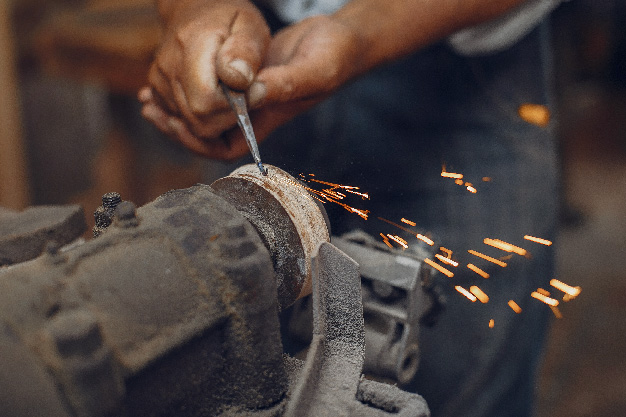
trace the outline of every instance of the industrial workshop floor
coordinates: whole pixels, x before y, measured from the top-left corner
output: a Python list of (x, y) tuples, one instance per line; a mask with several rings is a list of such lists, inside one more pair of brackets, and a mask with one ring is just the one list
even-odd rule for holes
[(593, 87), (570, 92), (567, 98), (562, 131), (564, 182), (564, 198), (568, 207), (556, 247), (559, 277), (562, 281), (582, 287), (581, 295), (575, 300), (562, 307), (563, 318), (553, 323), (539, 385), (538, 417), (609, 417), (626, 416), (626, 321), (624, 317), (626, 300), (626, 93), (607, 92)]

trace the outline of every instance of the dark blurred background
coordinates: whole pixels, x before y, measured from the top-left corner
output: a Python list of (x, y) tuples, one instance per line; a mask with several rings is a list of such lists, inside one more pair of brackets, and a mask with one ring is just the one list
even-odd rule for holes
[[(198, 182), (208, 182), (229, 172), (232, 166), (202, 160), (161, 137), (154, 129), (141, 119), (135, 93), (145, 82), (147, 69), (161, 33), (152, 0), (103, 1), (55, 0), (0, 0), (0, 205), (17, 209), (28, 205), (81, 203), (88, 214), (99, 205), (102, 193), (118, 191), (125, 198), (141, 206), (169, 189), (186, 187)], [(626, 82), (626, 3), (622, 0), (572, 0), (563, 4), (552, 16), (556, 73), (555, 91), (558, 105), (555, 114), (562, 159), (562, 194), (560, 234), (556, 246), (559, 280), (582, 287), (582, 295), (562, 308), (564, 318), (554, 320), (538, 385), (538, 417), (626, 416), (626, 323), (623, 319), (626, 305)]]

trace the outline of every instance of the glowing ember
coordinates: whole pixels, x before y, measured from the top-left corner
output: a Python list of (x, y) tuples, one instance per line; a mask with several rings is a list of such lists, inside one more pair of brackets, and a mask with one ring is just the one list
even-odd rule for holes
[(532, 297), (549, 305), (554, 307), (558, 306), (559, 302), (556, 300), (552, 298), (546, 296), (538, 292), (532, 292), (531, 295)]
[(507, 252), (512, 252), (524, 256), (528, 253), (526, 250), (522, 248), (503, 241), (498, 239), (485, 238), (483, 241), (486, 244)]
[(550, 112), (548, 108), (544, 105), (527, 103), (521, 105), (518, 109), (518, 113), (521, 118), (528, 123), (536, 125), (540, 127), (545, 127), (549, 124), (550, 118)]
[(490, 319), (489, 324), (489, 328), (493, 328), (495, 324), (494, 319)]
[(436, 254), (435, 257), (440, 261), (443, 263), (456, 267), (458, 266), (458, 262), (456, 262), (439, 254)]
[(477, 299), (474, 295), (462, 287), (457, 285), (456, 287), (455, 285), (455, 289), (473, 302), (475, 302)]
[(393, 235), (387, 234), (387, 237), (400, 245), (405, 249), (409, 248), (408, 247), (407, 241), (403, 239), (397, 235)]
[(542, 288), (538, 288), (537, 291), (539, 293), (547, 297), (551, 296), (550, 295), (550, 292)]
[(556, 318), (559, 319), (563, 318), (562, 314), (559, 309), (558, 307), (554, 306), (550, 306), (551, 309)]
[(488, 273), (474, 265), (474, 264), (469, 263), (471, 264), (467, 264), (467, 267), (474, 272), (486, 279), (487, 279), (491, 276)]
[(552, 243), (551, 241), (535, 237), (528, 235), (526, 235), (525, 234), (524, 239), (548, 246), (552, 245)]
[(470, 288), (470, 292), (482, 303), (486, 303), (490, 300), (489, 299), (488, 295), (483, 292), (479, 287), (475, 286), (471, 286)]
[(407, 219), (403, 218), (402, 217), (401, 222), (411, 225), (409, 226), (416, 226), (416, 223)]
[(550, 285), (560, 290), (565, 293), (571, 297), (570, 299), (574, 298), (579, 295), (581, 291), (581, 287), (573, 287), (566, 284), (558, 280), (554, 279), (550, 280)]
[(467, 182), (463, 185), (465, 185), (467, 190), (472, 193), (477, 193), (476, 187), (475, 189), (472, 184)]
[(509, 307), (516, 313), (518, 314), (522, 312), (522, 310), (520, 306), (514, 301), (513, 300), (509, 300), (508, 303)]
[(469, 253), (476, 256), (486, 260), (502, 267), (506, 267), (507, 265), (506, 263), (476, 251), (472, 250), (468, 250)]
[(440, 272), (449, 277), (453, 277), (454, 275), (455, 274), (438, 264), (428, 258), (425, 258), (424, 261), (426, 263)]

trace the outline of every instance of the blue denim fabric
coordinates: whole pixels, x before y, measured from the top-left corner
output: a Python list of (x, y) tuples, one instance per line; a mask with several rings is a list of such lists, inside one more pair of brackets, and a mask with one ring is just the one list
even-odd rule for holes
[[(261, 148), (264, 162), (279, 166), (293, 174), (315, 173), (317, 178), (361, 187), (371, 193), (371, 201), (353, 200), (354, 206), (372, 210), (367, 222), (339, 207), (326, 205), (335, 235), (360, 227), (372, 234), (402, 232), (376, 219), (379, 215), (397, 223), (402, 216), (417, 222), (422, 231), (432, 233), (438, 245), (454, 250), (454, 257), (461, 262), (453, 278), (437, 277), (447, 299), (447, 308), (433, 328), (423, 328), (420, 336), (421, 362), (417, 377), (407, 388), (424, 395), (434, 416), (531, 416), (535, 375), (551, 313), (548, 307), (530, 297), (530, 293), (553, 278), (553, 248), (527, 242), (522, 237), (529, 234), (554, 240), (558, 191), (556, 148), (551, 127), (541, 128), (519, 118), (518, 107), (525, 102), (550, 106), (550, 58), (546, 25), (542, 25), (512, 48), (504, 52), (480, 57), (461, 57), (440, 43), (394, 64), (376, 70), (348, 86), (306, 114), (281, 128)], [(482, 244), (485, 237), (497, 238), (530, 249), (531, 260), (515, 255), (505, 269), (467, 254), (469, 248), (497, 257), (506, 253)], [(491, 297), (488, 304), (473, 303), (456, 292), (453, 285), (477, 285)], [(444, 163), (449, 171), (462, 173), (479, 190), (475, 195), (439, 174)], [(469, 261), (491, 273), (491, 278), (485, 280), (464, 267)], [(506, 303), (513, 298), (524, 310), (516, 315)], [(494, 328), (488, 328), (489, 319), (494, 319)], [(482, 177), (491, 177), (491, 182), (483, 182)]]

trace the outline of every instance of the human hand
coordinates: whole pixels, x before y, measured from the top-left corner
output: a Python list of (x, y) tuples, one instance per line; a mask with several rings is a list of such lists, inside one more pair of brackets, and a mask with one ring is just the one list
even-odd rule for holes
[[(252, 120), (257, 138), (260, 142), (274, 129), (321, 100), (351, 78), (360, 73), (359, 58), (362, 43), (352, 30), (329, 16), (319, 16), (304, 20), (281, 31), (272, 39), (265, 56), (263, 64), (248, 92)], [(197, 153), (216, 159), (231, 160), (247, 154), (248, 148), (242, 135), (234, 126), (235, 120), (218, 90), (215, 103), (223, 103), (215, 107), (213, 114), (206, 113), (202, 121), (206, 126), (196, 125), (194, 120), (168, 114), (153, 102), (150, 91), (143, 90), (139, 97), (145, 102), (144, 114), (164, 131)]]
[(143, 105), (142, 114), (160, 129), (196, 152), (204, 153), (203, 142), (219, 142), (222, 133), (236, 127), (236, 120), (219, 86), (218, 80), (236, 90), (247, 90), (261, 65), (270, 37), (269, 29), (259, 10), (247, 0), (224, 1), (226, 0), (193, 1), (174, 6), (164, 18), (166, 26), (162, 43), (156, 55), (149, 74), (149, 86), (139, 91), (139, 98)]

